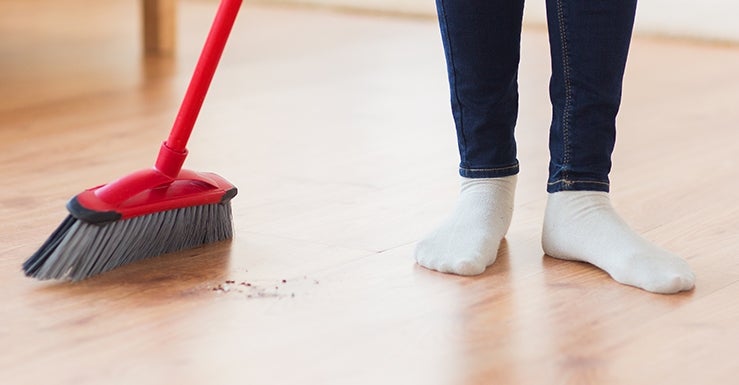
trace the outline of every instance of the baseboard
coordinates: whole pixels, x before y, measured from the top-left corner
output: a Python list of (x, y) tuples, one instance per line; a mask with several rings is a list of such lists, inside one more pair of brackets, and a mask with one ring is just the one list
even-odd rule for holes
[[(691, 0), (651, 0), (639, 2), (635, 31), (638, 34), (643, 34), (714, 41), (739, 43), (739, 23), (735, 20), (739, 14), (739, 3), (735, 0), (706, 0), (698, 2)], [(435, 15), (435, 3), (430, 0), (256, 0), (257, 2), (268, 3), (315, 5), (351, 9), (378, 11), (431, 17)], [(546, 21), (544, 1), (534, 2), (529, 0), (526, 4), (525, 23), (532, 25), (545, 25)]]

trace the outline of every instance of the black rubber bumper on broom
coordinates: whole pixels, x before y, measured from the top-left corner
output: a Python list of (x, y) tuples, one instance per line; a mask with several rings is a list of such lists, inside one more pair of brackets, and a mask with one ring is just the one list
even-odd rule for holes
[(103, 224), (120, 220), (123, 216), (121, 214), (115, 211), (97, 211), (86, 208), (79, 203), (77, 196), (74, 196), (67, 204), (67, 208), (71, 215), (78, 219), (91, 224)]

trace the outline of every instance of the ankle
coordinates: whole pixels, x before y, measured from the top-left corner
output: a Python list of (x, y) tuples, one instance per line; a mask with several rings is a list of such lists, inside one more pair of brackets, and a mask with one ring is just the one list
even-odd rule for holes
[(547, 204), (542, 235), (542, 247), (547, 255), (561, 259), (588, 262), (606, 271), (618, 282), (642, 288), (648, 291), (660, 293), (673, 293), (692, 288), (695, 277), (686, 262), (674, 254), (660, 248), (637, 234), (616, 212), (612, 206), (607, 193), (594, 191), (567, 191), (550, 194)]

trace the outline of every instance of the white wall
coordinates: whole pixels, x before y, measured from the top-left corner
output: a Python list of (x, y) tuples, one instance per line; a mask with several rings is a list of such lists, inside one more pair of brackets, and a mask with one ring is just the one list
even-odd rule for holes
[[(696, 38), (710, 40), (739, 42), (739, 0), (643, 0), (638, 3), (636, 24), (635, 29), (637, 33), (678, 37)], [(546, 22), (544, 0), (528, 1), (526, 13), (527, 21), (538, 24)], [(398, 0), (420, 3), (426, 0)]]
[[(739, 0), (641, 0), (638, 5), (636, 33), (681, 37), (696, 38), (710, 40), (739, 42)], [(410, 14), (435, 15), (434, 0), (258, 0), (262, 2), (314, 4), (352, 8), (390, 11)], [(545, 24), (545, 13), (544, 0), (529, 0), (526, 4), (526, 22), (532, 24)]]

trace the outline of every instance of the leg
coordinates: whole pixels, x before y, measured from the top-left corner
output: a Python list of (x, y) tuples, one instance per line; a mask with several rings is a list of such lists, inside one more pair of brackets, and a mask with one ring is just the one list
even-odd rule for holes
[(547, 8), (552, 64), (552, 75), (550, 90), (553, 108), (553, 116), (550, 134), (550, 174), (548, 186), (549, 197), (545, 217), (542, 242), (545, 253), (556, 258), (589, 262), (608, 272), (616, 281), (657, 293), (672, 293), (693, 288), (694, 276), (687, 264), (680, 258), (652, 244), (635, 233), (614, 211), (608, 198), (611, 155), (615, 141), (615, 120), (620, 104), (622, 80), (630, 42), (637, 0), (612, 1), (606, 0), (547, 0)]
[(175, 25), (176, 13), (176, 0), (142, 0), (143, 28), (143, 34), (144, 50), (146, 54), (153, 55), (173, 55), (175, 49), (176, 37)]
[(466, 275), (480, 274), (495, 261), (499, 244), (510, 224), (518, 165), (514, 132), (518, 110), (517, 76), (520, 52), (520, 40), (523, 5), (523, 0), (493, 0), (455, 1), (437, 0), (437, 8), (447, 63), (451, 95), (451, 104), (456, 127), (460, 154), (460, 174), (463, 178), (460, 196), (455, 210), (441, 227), (421, 241), (416, 250), (416, 259), (420, 265), (437, 271)]

